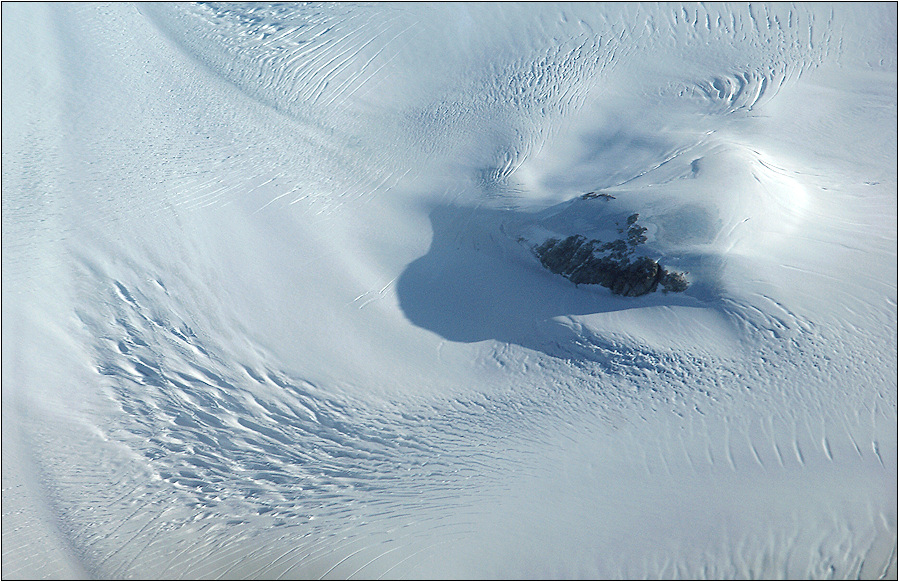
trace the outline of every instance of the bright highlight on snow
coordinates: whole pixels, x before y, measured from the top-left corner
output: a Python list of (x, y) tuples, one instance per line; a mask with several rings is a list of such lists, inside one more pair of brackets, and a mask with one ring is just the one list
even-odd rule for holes
[(608, 3), (188, 4), (3, 3), (2, 13), (2, 578), (68, 578), (895, 578), (897, 574), (897, 5)]

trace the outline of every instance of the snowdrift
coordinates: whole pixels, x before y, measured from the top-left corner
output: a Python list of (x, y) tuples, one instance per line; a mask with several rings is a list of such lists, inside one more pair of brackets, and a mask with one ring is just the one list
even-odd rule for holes
[[(192, 578), (894, 578), (897, 574), (897, 113), (896, 5), (490, 4), (6, 4), (2, 8), (3, 577)], [(607, 240), (635, 212), (646, 232), (640, 253), (688, 279), (685, 292), (622, 297), (599, 285), (578, 285), (544, 268), (533, 249), (552, 236)]]

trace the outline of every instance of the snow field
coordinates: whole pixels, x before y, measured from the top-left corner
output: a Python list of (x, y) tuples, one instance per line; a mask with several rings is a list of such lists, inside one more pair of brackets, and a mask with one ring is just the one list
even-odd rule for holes
[[(896, 576), (896, 11), (891, 5), (333, 5), (3, 5), (3, 576), (307, 578), (311, 577), (872, 578)], [(528, 250), (549, 235), (609, 233), (609, 218), (636, 212), (647, 230), (646, 252), (691, 279), (687, 293), (624, 298), (550, 274)], [(610, 193), (615, 200), (579, 199), (590, 191)]]

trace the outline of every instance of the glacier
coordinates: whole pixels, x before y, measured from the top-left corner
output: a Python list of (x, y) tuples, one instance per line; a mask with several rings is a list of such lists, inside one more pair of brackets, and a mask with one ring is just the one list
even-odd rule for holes
[[(896, 4), (488, 3), (262, 4), (256, 3), (3, 3), (2, 13), (2, 578), (893, 578), (897, 576), (897, 10)], [(601, 238), (632, 212), (646, 229), (645, 255), (688, 278), (687, 291), (622, 298), (597, 285), (577, 285), (544, 269), (531, 249), (551, 236)]]

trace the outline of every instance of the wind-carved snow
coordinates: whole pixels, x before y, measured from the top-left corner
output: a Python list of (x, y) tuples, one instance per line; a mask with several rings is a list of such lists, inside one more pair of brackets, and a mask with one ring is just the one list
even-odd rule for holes
[[(3, 5), (3, 577), (457, 578), (883, 578), (896, 577), (896, 12), (891, 6), (607, 4), (143, 5)], [(553, 236), (606, 240), (634, 212), (646, 231), (640, 252), (690, 279), (685, 292), (622, 298), (597, 285), (577, 285), (544, 269), (532, 248)]]

